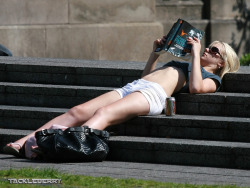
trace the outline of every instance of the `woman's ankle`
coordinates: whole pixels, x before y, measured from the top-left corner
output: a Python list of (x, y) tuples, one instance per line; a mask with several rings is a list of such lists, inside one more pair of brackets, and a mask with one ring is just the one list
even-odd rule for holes
[(11, 143), (8, 143), (7, 146), (9, 146), (19, 150), (21, 149), (23, 145), (20, 143), (15, 142)]

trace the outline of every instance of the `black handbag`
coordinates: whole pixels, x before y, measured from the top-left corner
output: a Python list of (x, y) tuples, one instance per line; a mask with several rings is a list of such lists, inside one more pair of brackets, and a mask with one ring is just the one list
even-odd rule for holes
[(58, 129), (46, 129), (36, 132), (35, 137), (37, 141), (38, 149), (41, 152), (43, 160), (50, 161), (71, 162), (69, 161), (76, 162), (84, 162), (103, 161), (106, 157), (109, 151), (108, 143), (109, 135), (108, 131), (103, 131), (95, 129), (92, 129), (86, 126), (82, 127), (74, 127), (68, 128), (64, 130)]

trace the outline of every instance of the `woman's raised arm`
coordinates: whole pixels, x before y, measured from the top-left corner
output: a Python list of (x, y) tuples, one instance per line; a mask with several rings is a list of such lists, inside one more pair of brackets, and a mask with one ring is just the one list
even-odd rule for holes
[(158, 59), (160, 55), (159, 55), (154, 52), (157, 47), (158, 46), (164, 43), (165, 42), (165, 38), (163, 37), (162, 39), (158, 39), (154, 41), (153, 46), (153, 50), (150, 55), (145, 67), (141, 77), (143, 77), (150, 73), (154, 70), (157, 63)]
[(217, 87), (215, 81), (209, 78), (207, 78), (203, 80), (202, 77), (200, 66), (201, 66), (200, 60), (200, 56), (201, 46), (200, 41), (196, 38), (188, 38), (188, 44), (191, 44), (192, 46), (192, 67), (190, 75), (189, 84), (189, 92), (192, 93), (208, 93), (215, 92)]

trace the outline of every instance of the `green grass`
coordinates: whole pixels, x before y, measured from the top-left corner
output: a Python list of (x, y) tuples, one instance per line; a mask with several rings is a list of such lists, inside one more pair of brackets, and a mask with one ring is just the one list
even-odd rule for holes
[[(62, 173), (54, 169), (41, 169), (24, 168), (16, 170), (17, 169), (1, 170), (0, 173), (0, 187), (19, 187), (17, 188), (28, 187), (75, 187), (112, 188), (132, 188), (137, 187), (144, 188), (142, 187), (149, 188), (207, 188), (237, 188), (237, 186), (227, 185), (229, 186), (207, 185), (196, 185), (184, 184), (168, 183), (152, 181), (141, 180), (131, 179), (118, 179), (106, 177), (93, 177), (78, 175), (74, 175), (70, 174)], [(32, 182), (32, 179), (61, 179), (61, 184), (10, 184), (10, 181), (7, 179), (28, 179)]]
[(250, 53), (245, 53), (247, 54), (243, 54), (240, 59), (240, 64), (241, 66), (245, 66), (250, 65)]

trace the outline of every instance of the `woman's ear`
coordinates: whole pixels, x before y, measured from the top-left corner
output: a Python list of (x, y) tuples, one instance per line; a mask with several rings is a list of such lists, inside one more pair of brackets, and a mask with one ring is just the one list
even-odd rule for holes
[(220, 67), (221, 68), (225, 66), (225, 62), (223, 60), (218, 63), (218, 67)]

